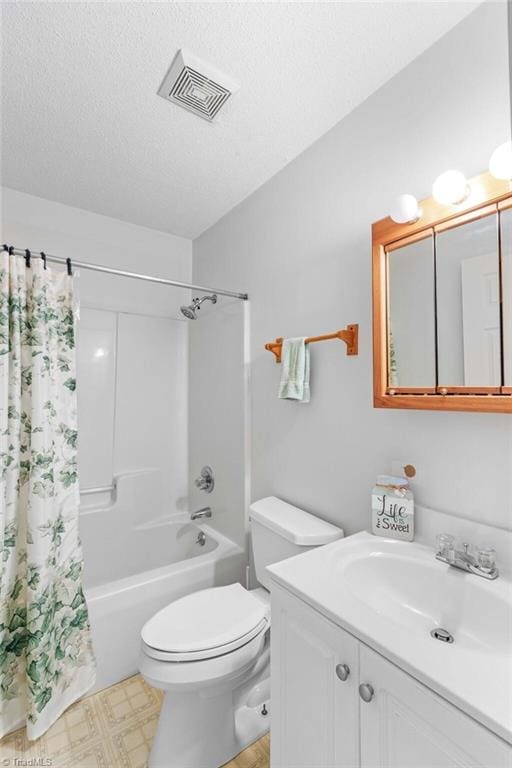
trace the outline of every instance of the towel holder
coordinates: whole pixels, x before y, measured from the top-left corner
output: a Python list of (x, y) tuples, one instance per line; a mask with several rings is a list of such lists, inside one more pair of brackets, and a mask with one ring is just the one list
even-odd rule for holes
[[(334, 339), (339, 339), (345, 342), (347, 346), (346, 355), (358, 355), (358, 324), (350, 324), (344, 329), (339, 330), (332, 333), (316, 336), (308, 337), (304, 340), (306, 344)], [(265, 349), (272, 352), (275, 356), (276, 363), (280, 363), (283, 343), (283, 337), (278, 337), (273, 342), (265, 343)]]

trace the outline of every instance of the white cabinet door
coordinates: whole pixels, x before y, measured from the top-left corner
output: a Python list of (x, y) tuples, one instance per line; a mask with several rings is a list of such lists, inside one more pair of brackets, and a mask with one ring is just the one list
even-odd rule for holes
[[(272, 711), (271, 768), (355, 768), (359, 765), (358, 744), (358, 644), (356, 640), (284, 590), (272, 587), (272, 612), (271, 645), (272, 685), (271, 701)], [(347, 679), (343, 681), (346, 671), (341, 665), (346, 665), (349, 671)]]
[(509, 768), (512, 764), (512, 748), (485, 728), (373, 651), (361, 644), (360, 651), (360, 681), (373, 687), (374, 695), (370, 702), (360, 701), (361, 755), (361, 768)]

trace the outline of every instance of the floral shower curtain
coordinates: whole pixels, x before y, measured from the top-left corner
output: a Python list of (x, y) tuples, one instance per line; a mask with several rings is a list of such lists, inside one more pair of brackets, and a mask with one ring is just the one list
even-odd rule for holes
[(77, 475), (77, 443), (73, 292), (73, 278), (59, 271), (45, 270), (40, 259), (33, 259), (29, 268), (21, 257), (0, 253), (0, 578), (0, 735), (26, 723), (28, 739), (39, 738), (69, 705), (91, 687), (96, 676), (87, 610), (81, 585), (82, 555), (78, 531), (79, 493)]

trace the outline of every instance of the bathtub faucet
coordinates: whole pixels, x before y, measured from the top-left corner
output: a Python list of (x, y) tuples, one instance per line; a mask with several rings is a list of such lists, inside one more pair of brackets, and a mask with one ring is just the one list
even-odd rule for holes
[(210, 507), (204, 507), (197, 511), (191, 513), (190, 517), (192, 521), (203, 518), (212, 518), (212, 511)]

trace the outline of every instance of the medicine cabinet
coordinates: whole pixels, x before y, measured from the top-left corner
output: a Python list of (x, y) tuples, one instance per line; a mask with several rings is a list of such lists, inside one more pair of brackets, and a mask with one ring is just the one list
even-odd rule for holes
[(512, 412), (512, 184), (485, 173), (469, 181), (470, 194), (463, 204), (442, 206), (430, 197), (420, 203), (421, 214), (417, 222), (399, 225), (388, 218), (375, 223), (372, 229), (373, 255), (374, 407), (472, 411)]

